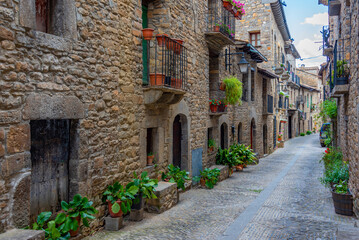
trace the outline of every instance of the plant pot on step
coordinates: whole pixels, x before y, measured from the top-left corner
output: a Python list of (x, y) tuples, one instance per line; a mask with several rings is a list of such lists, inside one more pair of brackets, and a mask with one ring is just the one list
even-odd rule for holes
[(147, 156), (147, 166), (152, 166), (153, 165), (154, 155), (149, 155), (151, 156)]
[(78, 223), (78, 228), (75, 230), (70, 230), (69, 232), (71, 237), (74, 237), (78, 235), (80, 230), (81, 218), (80, 216), (76, 217), (71, 219), (73, 219), (77, 221)]
[(157, 34), (156, 37), (158, 45), (158, 46), (163, 47), (165, 45), (166, 37), (168, 37), (168, 35), (166, 34)]
[(210, 109), (212, 113), (216, 113), (218, 109), (218, 105), (210, 105)]
[(341, 194), (337, 193), (332, 189), (331, 191), (334, 205), (335, 211), (336, 213), (341, 215), (352, 216), (353, 214), (353, 197), (351, 193), (345, 194)]
[(151, 40), (153, 35), (154, 29), (148, 28), (144, 28), (146, 29), (142, 29), (142, 34), (144, 39), (147, 40)]
[[(112, 210), (113, 203), (112, 205), (111, 201), (107, 200), (109, 212), (111, 217), (114, 218), (118, 218), (122, 216), (123, 214), (123, 213), (121, 209), (120, 210), (118, 213), (114, 213)], [(121, 206), (121, 200), (117, 200), (116, 202)]]
[(136, 194), (135, 196), (135, 200), (134, 200), (132, 205), (131, 208), (132, 209), (137, 210), (141, 210), (144, 206), (144, 202), (143, 197), (141, 192), (140, 194)]
[(163, 74), (157, 74), (151, 73), (150, 76), (150, 85), (153, 86), (163, 86), (165, 81), (165, 75)]

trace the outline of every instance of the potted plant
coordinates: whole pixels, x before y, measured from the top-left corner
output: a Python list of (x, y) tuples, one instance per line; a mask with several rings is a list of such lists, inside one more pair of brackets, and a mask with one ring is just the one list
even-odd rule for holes
[(182, 49), (182, 44), (183, 46), (184, 41), (179, 39), (172, 39), (176, 42), (174, 47), (174, 51), (176, 54), (180, 54)]
[(211, 99), (209, 100), (210, 108), (210, 109), (212, 113), (216, 113), (218, 109), (218, 105), (220, 104), (220, 101), (216, 99)]
[(231, 11), (232, 7), (232, 5), (231, 0), (222, 0), (223, 4), (223, 6), (226, 10)]
[(110, 215), (112, 218), (116, 218), (120, 217), (130, 211), (132, 203), (135, 198), (134, 196), (138, 191), (138, 187), (136, 186), (132, 186), (128, 188), (124, 188), (119, 182), (116, 182), (112, 185), (108, 186), (107, 190), (103, 193), (103, 202), (107, 202)]
[(174, 183), (177, 183), (177, 188), (180, 189), (185, 190), (185, 184), (186, 180), (190, 180), (189, 176), (189, 172), (187, 172), (184, 170), (180, 170), (180, 168), (171, 164), (168, 167), (168, 174), (162, 173), (162, 180)]
[(209, 152), (213, 152), (216, 145), (214, 139), (209, 139), (208, 142), (208, 148)]
[(348, 83), (348, 79), (350, 72), (349, 74), (349, 69), (345, 60), (337, 60), (336, 65), (337, 73), (337, 77), (336, 84), (339, 85), (343, 85)]
[(225, 111), (227, 107), (227, 106), (224, 102), (226, 101), (220, 101), (220, 105), (218, 105), (218, 110), (216, 111), (221, 112), (225, 112)]
[(126, 191), (132, 191), (130, 190), (134, 185), (138, 190), (138, 192), (134, 195), (135, 199), (132, 204), (131, 209), (139, 210), (143, 208), (143, 202), (144, 204), (143, 198), (150, 199), (156, 199), (157, 197), (154, 193), (155, 188), (158, 184), (158, 180), (156, 179), (150, 179), (148, 176), (148, 172), (144, 171), (139, 178), (135, 172), (133, 173), (134, 177), (134, 179), (130, 183), (126, 185)]
[(279, 95), (284, 96), (285, 96), (285, 92), (281, 91), (280, 90)]
[(164, 85), (165, 81), (165, 76), (164, 74), (152, 73), (150, 75), (150, 85), (153, 86), (160, 86)]
[(144, 28), (146, 29), (142, 29), (142, 34), (144, 39), (147, 40), (151, 40), (153, 35), (154, 29), (148, 28)]
[(222, 24), (220, 23), (216, 23), (214, 27), (213, 25), (213, 31), (216, 32), (220, 32), (220, 28)]
[(226, 89), (225, 87), (226, 95), (225, 102), (232, 105), (241, 104), (242, 92), (242, 84), (235, 76), (231, 76), (224, 79), (223, 78), (224, 85), (225, 83)]
[(147, 166), (152, 166), (153, 164), (154, 156), (155, 155), (151, 152), (147, 154)]
[(281, 133), (283, 132), (279, 132), (278, 137), (278, 141), (282, 141), (283, 134)]
[(212, 169), (206, 168), (202, 171), (200, 171), (200, 176), (198, 177), (194, 177), (194, 181), (198, 182), (198, 179), (201, 179), (199, 180), (202, 187), (206, 187), (210, 189), (212, 189), (214, 186), (218, 181), (220, 174), (220, 170), (216, 168)]
[[(36, 230), (41, 230), (45, 232), (45, 239), (54, 239), (65, 240), (70, 238), (71, 237), (69, 231), (65, 231), (65, 225), (66, 217), (65, 213), (59, 213), (54, 220), (49, 221), (51, 216), (52, 216), (52, 212), (41, 212), (37, 217), (37, 221), (33, 224), (31, 229)], [(27, 227), (28, 230), (31, 227)]]
[(331, 189), (331, 190), (335, 211), (338, 214), (352, 216), (353, 214), (353, 198), (348, 188), (349, 176), (349, 170), (348, 163), (343, 161), (343, 156), (342, 152), (338, 149), (334, 148), (328, 148), (321, 161), (324, 163), (324, 172), (321, 182), (325, 185)]
[(61, 207), (65, 212), (62, 218), (66, 215), (66, 219), (64, 221), (64, 225), (61, 230), (65, 231), (69, 231), (71, 237), (77, 236), (79, 232), (80, 226), (82, 221), (85, 226), (89, 227), (88, 219), (96, 219), (93, 215), (97, 213), (97, 210), (92, 206), (93, 202), (89, 200), (85, 197), (82, 198), (80, 194), (76, 194), (73, 199), (73, 200), (68, 203), (64, 201), (61, 202)]

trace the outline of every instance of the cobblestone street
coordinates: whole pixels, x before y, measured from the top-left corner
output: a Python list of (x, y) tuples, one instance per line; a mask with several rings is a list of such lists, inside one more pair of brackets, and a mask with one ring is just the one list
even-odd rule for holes
[(342, 224), (354, 226), (355, 219), (351, 217), (346, 217), (335, 214), (330, 193), (318, 180), (322, 173), (322, 166), (319, 162), (324, 149), (320, 147), (317, 135), (301, 137), (286, 142), (284, 149), (280, 149), (266, 158), (262, 158), (258, 166), (250, 166), (241, 173), (235, 173), (228, 179), (218, 184), (213, 190), (199, 189), (193, 189), (181, 195), (179, 204), (161, 215), (147, 214), (142, 222), (136, 223), (125, 221), (126, 227), (118, 232), (107, 232), (103, 231), (98, 233), (90, 239), (193, 239), (239, 239), (243, 240), (256, 239), (336, 239), (336, 230)]

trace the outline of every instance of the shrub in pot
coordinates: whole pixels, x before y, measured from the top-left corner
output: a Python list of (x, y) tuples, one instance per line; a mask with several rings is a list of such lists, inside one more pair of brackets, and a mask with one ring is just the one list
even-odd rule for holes
[(162, 173), (162, 180), (174, 183), (175, 181), (177, 184), (177, 188), (180, 189), (185, 190), (185, 184), (186, 180), (190, 180), (189, 176), (189, 172), (187, 172), (184, 170), (179, 170), (181, 169), (177, 166), (172, 165), (174, 164), (170, 164), (168, 167), (168, 174)]
[(218, 107), (221, 103), (219, 100), (215, 99), (211, 99), (209, 100), (210, 108), (210, 109), (212, 113), (216, 113), (218, 111)]
[(112, 185), (108, 186), (108, 188), (103, 194), (103, 202), (107, 202), (109, 210), (110, 216), (114, 218), (120, 217), (130, 211), (132, 203), (135, 198), (134, 196), (138, 191), (138, 187), (136, 186), (132, 186), (126, 189), (118, 182), (116, 182)]
[(157, 197), (154, 193), (155, 188), (158, 184), (158, 180), (156, 179), (150, 179), (148, 176), (148, 172), (144, 171), (139, 178), (135, 172), (133, 173), (134, 177), (133, 181), (126, 185), (126, 190), (128, 191), (134, 186), (138, 189), (137, 193), (133, 196), (135, 196), (135, 200), (134, 200), (131, 208), (134, 209), (139, 210), (143, 208), (143, 198), (152, 199), (156, 199)]
[[(54, 220), (49, 221), (51, 216), (52, 216), (52, 212), (41, 212), (37, 217), (37, 221), (33, 224), (31, 229), (36, 230), (41, 230), (45, 232), (45, 239), (52, 239), (65, 240), (70, 238), (71, 237), (69, 231), (65, 231), (64, 229), (64, 225), (66, 220), (66, 215), (63, 213), (59, 213)], [(31, 227), (27, 227), (28, 230)]]
[(68, 203), (64, 201), (61, 202), (61, 207), (65, 212), (62, 218), (65, 217), (64, 215), (66, 214), (66, 217), (63, 228), (61, 230), (70, 232), (71, 237), (78, 235), (79, 229), (82, 221), (85, 227), (89, 227), (88, 220), (96, 219), (93, 215), (97, 213), (97, 210), (92, 206), (93, 202), (88, 200), (86, 197), (82, 197), (78, 194), (76, 194), (73, 199), (73, 200)]
[(147, 166), (152, 166), (153, 165), (154, 155), (151, 151), (149, 154), (148, 152), (147, 159)]
[(194, 177), (194, 181), (198, 182), (199, 180), (203, 187), (205, 186), (210, 189), (212, 189), (217, 182), (220, 175), (220, 170), (216, 168), (214, 169), (205, 168), (203, 171), (200, 171), (200, 176)]
[(229, 76), (231, 77), (224, 78), (223, 81), (226, 87), (225, 88), (226, 95), (225, 102), (228, 104), (234, 105), (238, 104), (241, 105), (242, 91), (242, 83), (234, 76)]

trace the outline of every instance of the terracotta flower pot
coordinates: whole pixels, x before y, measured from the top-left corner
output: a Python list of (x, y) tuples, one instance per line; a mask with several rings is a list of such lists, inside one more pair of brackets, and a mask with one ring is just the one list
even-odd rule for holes
[(225, 106), (224, 104), (220, 104), (218, 107), (218, 112), (224, 112), (226, 107)]
[(210, 105), (210, 109), (212, 113), (216, 113), (218, 109), (218, 105)]
[(222, 0), (223, 4), (223, 6), (226, 10), (231, 11), (231, 10), (233, 6), (230, 2)]
[(240, 12), (238, 10), (234, 15), (235, 18), (238, 18), (240, 16)]
[(184, 42), (183, 40), (177, 39), (172, 39), (178, 43), (174, 43), (174, 51), (176, 54), (180, 54), (182, 50), (182, 46)]
[(181, 79), (176, 79), (176, 88), (181, 89), (182, 88), (182, 84), (183, 80)]
[(215, 151), (214, 150), (214, 147), (212, 147), (214, 146), (210, 147), (207, 149), (211, 152)]
[(229, 171), (229, 175), (230, 177), (233, 173), (233, 168), (230, 168)]
[(147, 166), (152, 166), (153, 165), (154, 155), (150, 156), (147, 156)]
[(237, 171), (242, 171), (243, 170), (243, 166), (242, 165), (239, 165), (235, 166), (235, 167)]
[[(109, 201), (107, 200), (109, 212), (111, 217), (113, 218), (117, 218), (122, 216), (123, 214), (123, 213), (121, 209), (118, 213), (114, 213), (112, 210), (113, 203), (112, 205), (111, 201)], [(116, 202), (120, 205), (121, 205), (121, 200), (117, 200)]]
[(226, 87), (225, 83), (222, 81), (220, 84), (220, 90), (225, 91)]
[(175, 45), (175, 41), (172, 41), (174, 40), (169, 38), (165, 40), (165, 44), (167, 49), (172, 51), (173, 49), (174, 51)]
[(151, 40), (153, 35), (154, 29), (148, 28), (144, 28), (146, 29), (142, 29), (142, 34), (144, 39), (147, 40)]
[(165, 44), (165, 40), (167, 36), (168, 38), (168, 35), (166, 34), (157, 34), (156, 37), (158, 44), (158, 46), (163, 47)]
[(77, 220), (78, 224), (78, 228), (75, 230), (70, 230), (69, 232), (71, 237), (74, 237), (78, 235), (80, 230), (81, 219), (79, 215), (78, 217), (74, 218), (71, 218)]
[(220, 26), (214, 26), (213, 29), (214, 32), (220, 32)]
[(204, 187), (205, 187), (205, 179), (201, 178), (200, 181), (201, 186)]
[(164, 85), (165, 79), (165, 75), (163, 74), (150, 74), (150, 85), (153, 86), (160, 86)]

